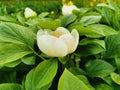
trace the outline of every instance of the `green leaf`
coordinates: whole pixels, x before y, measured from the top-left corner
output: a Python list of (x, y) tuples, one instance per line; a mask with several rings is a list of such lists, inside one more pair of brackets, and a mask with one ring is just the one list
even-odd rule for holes
[[(2, 46), (0, 46), (0, 67), (6, 66), (10, 66), (8, 65), (11, 64), (11, 63), (16, 61), (21, 58), (24, 57), (24, 56), (32, 53), (29, 49), (30, 48), (28, 48), (24, 45), (20, 44), (22, 45), (16, 44), (6, 44)], [(14, 64), (16, 64), (15, 62)]]
[(81, 56), (85, 56), (94, 55), (98, 54), (106, 50), (102, 47), (101, 46), (101, 45), (93, 43), (92, 44), (80, 45), (76, 51), (76, 53), (77, 53)]
[(79, 22), (83, 24), (85, 26), (92, 24), (97, 23), (101, 20), (101, 16), (98, 16), (93, 15), (89, 16), (83, 16)]
[(99, 45), (105, 49), (105, 44), (104, 40), (95, 39), (85, 38), (86, 39), (82, 39), (79, 44), (80, 45), (81, 45), (94, 44)]
[(72, 74), (76, 75), (80, 75), (81, 74), (86, 75), (86, 73), (83, 69), (76, 67), (71, 67), (68, 69)]
[[(34, 90), (34, 85), (33, 84), (33, 77), (35, 69), (32, 69), (27, 75), (25, 81), (25, 90)], [(48, 90), (51, 85), (51, 83), (41, 88), (37, 89), (35, 89), (36, 90)], [(31, 82), (31, 83), (30, 84), (30, 82)]]
[(11, 22), (16, 22), (16, 19), (10, 16), (6, 15), (2, 16), (0, 16), (0, 21), (4, 21)]
[(117, 34), (119, 33), (112, 28), (108, 26), (100, 24), (91, 24), (93, 25), (89, 25), (88, 28), (92, 29), (94, 31), (101, 32), (102, 33), (103, 31), (104, 36), (113, 35), (113, 34)]
[(117, 69), (120, 74), (120, 58), (119, 57), (115, 57), (115, 61), (117, 68)]
[(77, 17), (76, 15), (72, 14), (70, 15), (66, 15), (62, 17), (61, 22), (62, 25), (61, 26), (65, 27), (69, 24), (75, 21)]
[(68, 28), (71, 29), (69, 30), (76, 29), (81, 37), (82, 36), (84, 35), (90, 38), (99, 38), (104, 37), (104, 33), (103, 32), (93, 31), (94, 30), (87, 28), (89, 27), (85, 27), (80, 25), (74, 25)]
[(16, 15), (17, 19), (20, 23), (20, 24), (24, 25), (25, 23), (25, 19), (22, 12), (18, 12)]
[(5, 84), (0, 84), (0, 90), (22, 90), (22, 89), (21, 85), (13, 83), (3, 83)]
[(83, 75), (77, 75), (78, 78), (86, 84), (89, 89), (90, 90), (95, 90), (95, 89), (89, 82), (87, 78), (88, 77), (86, 77)]
[(115, 90), (113, 88), (106, 84), (100, 84), (96, 86), (95, 85), (95, 90)]
[(57, 61), (58, 60), (47, 60), (42, 62), (35, 68), (35, 69), (34, 73), (33, 78), (34, 89), (38, 89), (43, 87), (49, 84), (50, 83), (51, 83), (55, 76), (57, 72), (57, 66), (58, 68)]
[(58, 90), (89, 90), (89, 89), (85, 84), (84, 82), (79, 79), (71, 73), (66, 69), (65, 69), (62, 75), (59, 80), (58, 86)]
[(120, 85), (120, 75), (116, 73), (112, 72), (110, 75), (112, 79), (116, 84)]
[[(33, 90), (33, 79), (34, 69), (32, 69), (27, 75), (25, 81), (25, 90)], [(31, 83), (30, 84), (30, 82), (31, 82)]]
[(34, 65), (35, 63), (35, 56), (31, 55), (32, 56), (26, 56), (22, 58), (21, 59), (24, 64), (30, 65)]
[(95, 54), (94, 55), (102, 52), (105, 51), (105, 42), (102, 40), (94, 39), (84, 38), (86, 39), (82, 39), (79, 44), (80, 45), (77, 50), (77, 52), (82, 56), (86, 56), (91, 55)]
[(3, 66), (8, 67), (12, 68), (15, 67), (21, 63), (21, 60), (19, 59), (14, 61), (4, 64), (6, 65)]
[(117, 35), (111, 35), (105, 38), (106, 51), (105, 54), (104, 58), (111, 58), (120, 57), (120, 34), (115, 34)]
[(37, 17), (42, 18), (43, 18), (47, 16), (48, 15), (50, 14), (47, 12), (43, 12)]
[(17, 24), (5, 22), (1, 22), (3, 23), (0, 23), (0, 42), (9, 42), (22, 44), (20, 43), (24, 44), (23, 43), (29, 46), (33, 47), (35, 38), (35, 35), (32, 30), (23, 26)]
[[(107, 76), (116, 69), (110, 64), (105, 61), (101, 60), (93, 60), (95, 61), (90, 61), (85, 65), (87, 74), (88, 75), (91, 77), (98, 77), (103, 78)], [(96, 69), (96, 67), (97, 67), (97, 68)]]
[(45, 21), (42, 21), (38, 23), (37, 22), (37, 26), (39, 26), (44, 29), (49, 29), (54, 30), (61, 25), (61, 24), (60, 20), (48, 21), (49, 20)]
[(6, 83), (4, 82), (9, 83), (15, 83), (16, 81), (16, 71), (2, 71), (1, 69), (0, 74), (0, 83), (4, 83), (2, 82)]
[(86, 37), (93, 38), (99, 38), (114, 34), (117, 34), (117, 31), (116, 31), (110, 27), (109, 27), (105, 25), (97, 24), (93, 24), (95, 25), (90, 25), (86, 27), (84, 27), (80, 25), (73, 25), (70, 27), (69, 28), (70, 30), (74, 29), (78, 30), (80, 36), (81, 36), (85, 35)]

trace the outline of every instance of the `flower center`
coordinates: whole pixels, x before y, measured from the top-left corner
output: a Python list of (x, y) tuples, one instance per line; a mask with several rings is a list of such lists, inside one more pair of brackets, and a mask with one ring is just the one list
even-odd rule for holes
[(72, 0), (71, 2), (70, 0), (67, 5), (70, 6), (74, 5), (73, 4)]
[(57, 39), (58, 38), (62, 35), (59, 33), (53, 33), (53, 37), (54, 35)]

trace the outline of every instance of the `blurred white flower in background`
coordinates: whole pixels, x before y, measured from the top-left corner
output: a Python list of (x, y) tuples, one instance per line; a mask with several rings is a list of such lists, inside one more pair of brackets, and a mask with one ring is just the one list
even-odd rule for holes
[(24, 14), (25, 18), (33, 17), (37, 16), (37, 13), (30, 8), (26, 7), (28, 8), (25, 8), (25, 10)]
[(73, 6), (73, 2), (71, 1), (68, 2), (68, 4), (65, 4), (65, 1), (63, 0), (64, 2), (63, 1), (62, 14), (64, 15), (68, 15), (72, 14), (72, 11), (75, 10), (81, 10), (78, 8), (74, 5)]
[(40, 50), (45, 54), (49, 56), (56, 57), (63, 57), (67, 55), (68, 54), (72, 53), (76, 50), (79, 40), (79, 35), (77, 30), (75, 29), (72, 30), (71, 33), (66, 29), (62, 27), (58, 27), (55, 31), (47, 30), (48, 29), (43, 30), (39, 30), (37, 33), (37, 44)]

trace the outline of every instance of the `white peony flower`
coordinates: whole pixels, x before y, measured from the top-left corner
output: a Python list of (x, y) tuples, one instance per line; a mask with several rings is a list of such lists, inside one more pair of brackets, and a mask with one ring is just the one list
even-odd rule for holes
[(64, 4), (62, 8), (62, 14), (64, 15), (68, 15), (72, 14), (72, 11), (75, 10), (81, 10), (78, 8), (74, 5), (73, 5), (72, 1), (69, 1), (68, 4)]
[(26, 9), (25, 7), (25, 11), (24, 14), (25, 18), (27, 18), (37, 16), (37, 13), (31, 9), (27, 7)]
[(71, 53), (75, 51), (77, 47), (79, 40), (79, 35), (76, 29), (73, 29), (71, 32), (71, 33), (66, 29), (62, 27), (58, 27), (55, 31), (47, 30), (39, 30), (37, 33), (37, 44), (40, 50), (44, 53), (49, 56), (56, 57), (61, 57), (66, 56), (66, 55)]

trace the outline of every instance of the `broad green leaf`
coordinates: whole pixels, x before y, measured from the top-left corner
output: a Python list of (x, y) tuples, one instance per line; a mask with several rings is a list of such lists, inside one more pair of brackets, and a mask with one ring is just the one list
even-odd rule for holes
[(39, 23), (40, 22), (44, 22), (53, 20), (50, 18), (45, 18), (35, 17), (37, 18), (29, 19), (24, 23), (30, 26), (33, 26)]
[(72, 14), (70, 15), (66, 15), (62, 17), (61, 22), (61, 26), (65, 27), (69, 24), (75, 21), (77, 17), (76, 15)]
[(10, 63), (11, 65), (11, 63), (16, 61), (21, 58), (24, 57), (24, 56), (32, 53), (29, 48), (25, 47), (27, 46), (23, 44), (24, 45), (20, 44), (22, 45), (16, 44), (6, 44), (2, 46), (0, 46), (0, 67), (5, 66), (10, 66), (8, 64)]
[(40, 13), (38, 17), (41, 18), (43, 18), (47, 16), (48, 15), (50, 14), (47, 12), (42, 12), (41, 15)]
[(101, 20), (101, 16), (98, 16), (93, 15), (89, 16), (83, 16), (79, 22), (83, 24), (85, 26), (92, 24), (97, 23)]
[(7, 67), (10, 67), (11, 68), (15, 67), (21, 63), (21, 60), (19, 59), (17, 60), (16, 60), (12, 62), (7, 63), (3, 66)]
[(53, 21), (42, 21), (38, 23), (37, 22), (37, 26), (39, 26), (44, 29), (49, 29), (54, 30), (58, 27), (62, 25), (61, 24), (60, 20), (55, 20)]
[(116, 73), (112, 72), (110, 75), (112, 79), (116, 84), (120, 85), (120, 75)]
[(1, 69), (0, 74), (0, 83), (4, 83), (2, 82), (7, 83), (15, 83), (16, 81), (16, 71), (2, 71)]
[(85, 38), (86, 39), (82, 39), (79, 44), (80, 45), (95, 44), (99, 45), (105, 49), (105, 44), (104, 40), (95, 39)]
[(108, 7), (102, 7), (102, 13), (101, 11), (102, 15), (102, 22), (104, 23), (108, 23), (106, 24), (111, 25), (112, 20), (114, 16), (113, 14), (114, 12), (112, 9), (107, 6)]
[(100, 84), (96, 86), (95, 85), (95, 90), (113, 90), (115, 89), (106, 84)]
[(33, 79), (34, 69), (32, 69), (27, 75), (25, 81), (25, 90), (33, 90)]
[(58, 60), (47, 60), (42, 62), (35, 68), (35, 69), (33, 77), (33, 80), (34, 88), (37, 89), (41, 88), (47, 85), (52, 82), (52, 81), (54, 78), (57, 72), (57, 66), (58, 68), (57, 61)]
[(0, 84), (0, 90), (22, 90), (22, 88), (20, 84), (12, 83), (3, 83), (5, 84)]
[(68, 28), (71, 30), (74, 29), (78, 30), (80, 36), (81, 36), (85, 35), (86, 37), (93, 38), (99, 38), (114, 34), (117, 34), (117, 31), (116, 31), (110, 27), (106, 26), (107, 25), (97, 24), (92, 25), (94, 24), (90, 25), (86, 27), (84, 27), (80, 25), (74, 25)]
[(16, 19), (10, 16), (6, 15), (2, 16), (0, 16), (0, 21), (12, 22), (16, 22)]
[(106, 50), (102, 47), (101, 46), (101, 45), (94, 43), (91, 44), (81, 45), (80, 44), (77, 50), (76, 49), (76, 53), (77, 53), (81, 56), (85, 56), (94, 55), (98, 54)]
[(1, 16), (7, 14), (8, 14), (6, 6), (2, 5), (0, 8), (0, 14)]
[(76, 67), (71, 67), (68, 69), (72, 74), (77, 75), (83, 74), (81, 75), (86, 75), (86, 73), (83, 69)]
[(111, 35), (105, 38), (105, 42), (106, 48), (105, 56), (103, 57), (108, 58), (112, 58), (119, 57), (120, 55), (120, 34), (115, 34), (117, 35)]
[(85, 86), (85, 83), (71, 73), (66, 69), (65, 69), (62, 75), (59, 80), (58, 86), (58, 90), (90, 90), (87, 86), (86, 84)]
[[(27, 75), (25, 81), (25, 90), (35, 90), (34, 89), (33, 83), (33, 77), (35, 69), (32, 69)], [(36, 90), (48, 90), (51, 85), (51, 83), (41, 88), (37, 89), (35, 89)], [(30, 84), (30, 82), (31, 82), (31, 83)]]
[(88, 28), (94, 30), (92, 31), (103, 32), (104, 34), (104, 36), (113, 35), (113, 34), (117, 34), (119, 33), (112, 28), (108, 26), (100, 24), (91, 24), (93, 25), (89, 25)]
[(110, 76), (109, 74), (109, 76), (102, 78), (107, 84), (112, 86), (113, 82)]
[(91, 29), (90, 28), (79, 25), (74, 25), (68, 28), (71, 29), (69, 30), (76, 29), (81, 37), (82, 36), (84, 35), (90, 38), (99, 38), (104, 37), (104, 34), (101, 30), (100, 32), (96, 30), (97, 31), (94, 31)]
[(94, 61), (89, 61), (85, 66), (87, 74), (88, 75), (91, 77), (98, 77), (103, 78), (109, 75), (111, 75), (109, 74), (115, 70), (115, 69), (111, 64), (103, 60), (92, 60)]
[(26, 56), (22, 58), (21, 59), (24, 64), (30, 65), (34, 65), (35, 63), (35, 56), (31, 55), (32, 56)]
[(16, 15), (17, 19), (20, 23), (20, 24), (24, 25), (25, 23), (25, 19), (22, 12), (18, 12)]
[(87, 78), (88, 77), (86, 77), (83, 75), (77, 75), (78, 78), (86, 84), (89, 89), (90, 90), (95, 90), (95, 89), (89, 82)]
[(117, 68), (117, 69), (120, 74), (120, 58), (119, 57), (115, 57), (115, 61)]
[(25, 27), (14, 23), (13, 23), (4, 22), (0, 23), (0, 42), (8, 42), (17, 43), (21, 43), (19, 44), (23, 43), (29, 46), (33, 47), (35, 38), (35, 34), (33, 33), (31, 29)]

